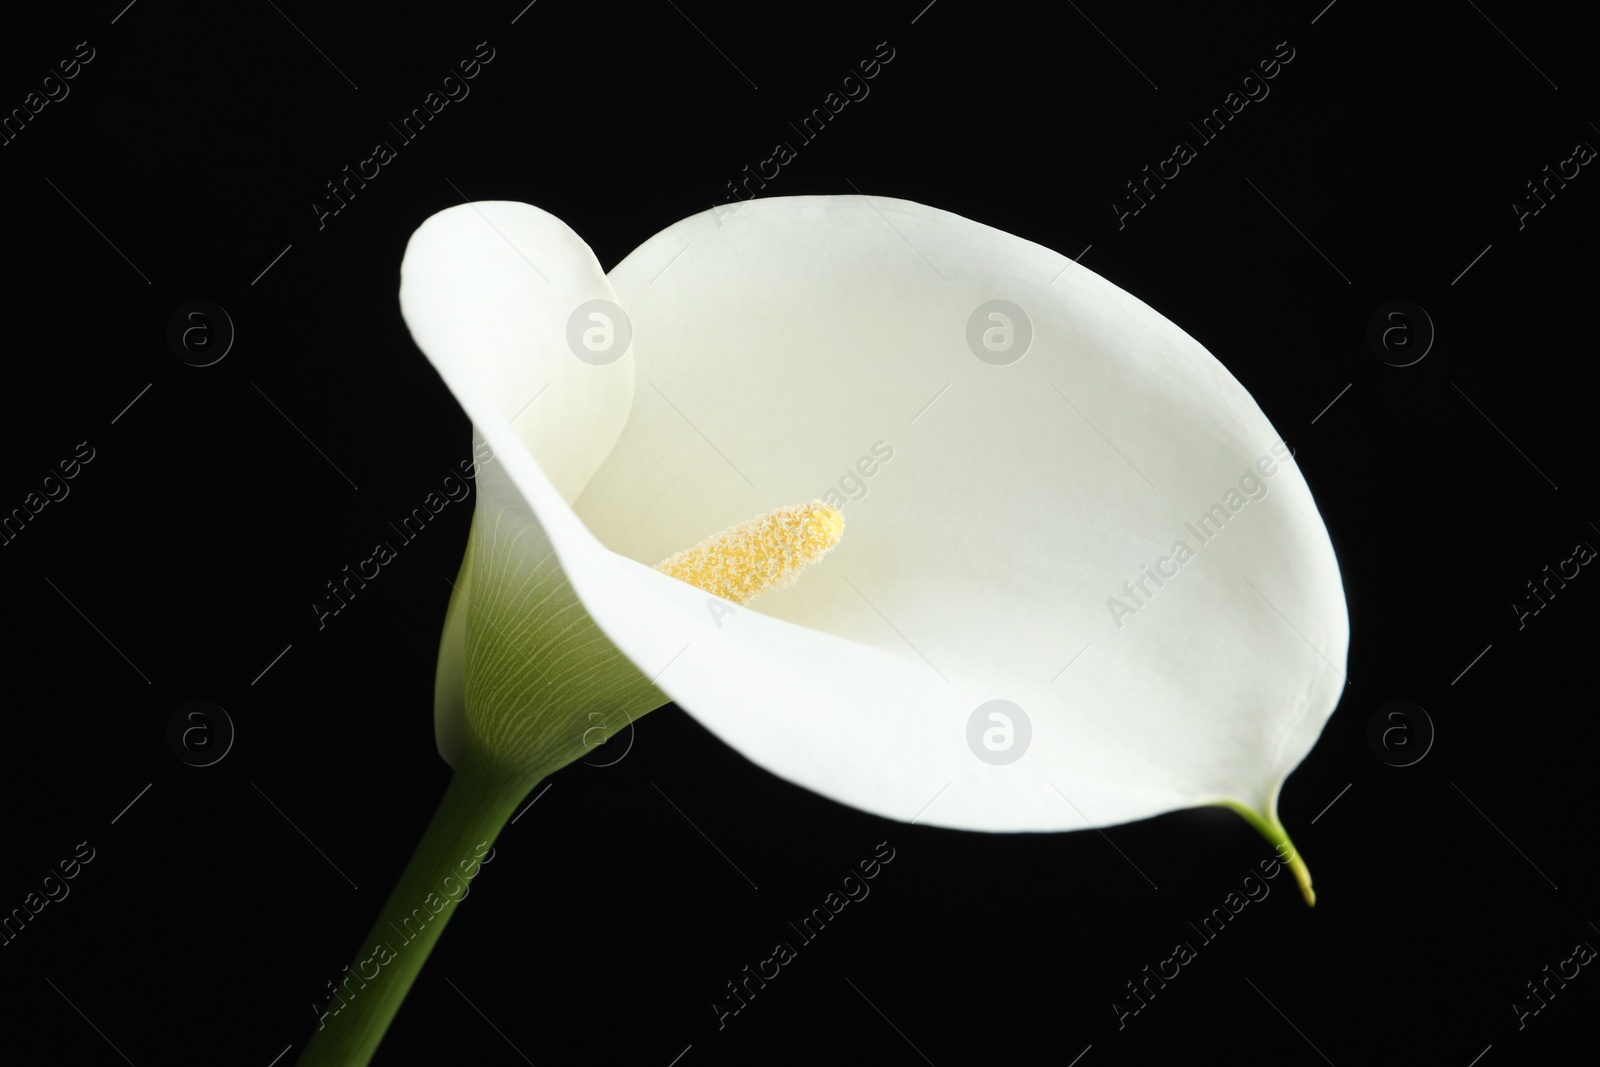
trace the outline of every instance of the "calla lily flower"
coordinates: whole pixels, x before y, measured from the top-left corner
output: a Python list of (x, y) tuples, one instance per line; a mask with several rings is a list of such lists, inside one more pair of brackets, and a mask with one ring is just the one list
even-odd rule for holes
[[(765, 199), (695, 215), (654, 236), (607, 275), (572, 229), (538, 208), (503, 201), (462, 205), (430, 217), (414, 235), (402, 266), (401, 306), (413, 334), (498, 458), (481, 483), (474, 566), (464, 568), (458, 594), (488, 615), (474, 644), (475, 615), (455, 603), (440, 658), (437, 722), (441, 751), (451, 759), (474, 698), (530, 722), (602, 681), (631, 716), (670, 698), (731, 746), (774, 774), (872, 814), (974, 831), (1067, 830), (1121, 823), (1203, 803), (1231, 802), (1273, 823), (1279, 786), (1312, 746), (1343, 689), (1349, 622), (1335, 555), (1308, 487), (1250, 394), (1198, 343), (1137, 299), (1053, 251), (949, 213), (898, 199), (846, 196)], [(868, 491), (844, 504), (850, 533), (830, 563), (736, 616), (649, 565), (718, 528), (838, 486)], [(1027, 753), (1001, 766), (973, 758), (966, 727), (976, 708), (997, 698), (1021, 707), (1032, 729)], [(1002, 297), (1023, 310), (1032, 338), (1022, 359), (996, 366), (967, 345), (971, 312)], [(579, 357), (571, 341), (574, 312), (599, 300), (623, 308), (630, 347), (601, 366)], [(1181, 541), (1193, 558), (1164, 564), (1166, 586), (1144, 576)], [(1259, 501), (1240, 496), (1240, 477), (1269, 491)], [(508, 577), (539, 575), (533, 591), (517, 592)], [(1223, 519), (1191, 525), (1221, 501)], [(500, 647), (513, 636), (527, 662)]]
[[(1141, 301), (1057, 252), (943, 210), (880, 196), (808, 196), (750, 201), (689, 217), (649, 239), (607, 274), (577, 232), (537, 207), (504, 201), (467, 203), (433, 215), (413, 234), (401, 268), (400, 307), (414, 338), (472, 422), (480, 452), (478, 510), (439, 648), (435, 731), (442, 756), (490, 787), (498, 811), (627, 722), (670, 700), (758, 766), (827, 797), (887, 818), (973, 831), (1066, 831), (1109, 826), (1208, 803), (1231, 806), (1284, 851), (1289, 839), (1275, 812), (1281, 785), (1314, 744), (1345, 686), (1349, 619), (1334, 550), (1304, 478), (1258, 404), (1202, 345)], [(815, 498), (841, 509), (846, 525), (840, 546), (793, 584), (737, 607), (652, 566), (721, 528)], [(1288, 860), (1312, 899), (1304, 861)]]

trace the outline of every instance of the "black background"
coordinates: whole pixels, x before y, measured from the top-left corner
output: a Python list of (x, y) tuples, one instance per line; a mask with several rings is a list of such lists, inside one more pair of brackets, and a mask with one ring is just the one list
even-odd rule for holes
[[(1586, 167), (1520, 228), (1511, 200), (1582, 141), (1598, 144), (1591, 37), (1553, 10), (1505, 3), (1221, 5), (806, 4), (759, 9), (686, 0), (610, 10), (555, 0), (324, 12), (302, 4), (111, 3), (62, 7), (0, 38), (0, 106), (9, 111), (84, 40), (95, 58), (0, 153), (8, 264), (1, 509), (13, 509), (83, 440), (96, 457), (1, 553), (7, 621), (2, 909), (10, 911), (82, 840), (96, 857), (0, 954), (3, 1059), (91, 1064), (293, 1063), (315, 1024), (310, 1002), (351, 958), (449, 781), (431, 738), (433, 656), (471, 509), (454, 505), (321, 632), (309, 601), (470, 453), (469, 424), (404, 329), (396, 299), (399, 258), (416, 225), (462, 198), (527, 200), (568, 221), (608, 268), (661, 227), (713, 205), (883, 40), (895, 57), (763, 195), (866, 192), (929, 203), (1063, 251), (1136, 295), (1202, 341), (1250, 391), (1297, 454), (1340, 557), (1351, 614), (1350, 688), (1280, 802), (1321, 894), (1311, 911), (1282, 876), (1119, 1032), (1112, 1001), (1271, 852), (1251, 828), (1221, 809), (1176, 813), (1099, 833), (985, 836), (893, 823), (846, 809), (760, 771), (672, 706), (646, 717), (627, 757), (606, 770), (573, 764), (506, 833), (405, 1003), (374, 1063), (936, 1063), (1132, 1063), (1227, 1054), (1242, 1062), (1540, 1063), (1591, 1032), (1600, 982), (1587, 967), (1519, 1031), (1512, 998), (1581, 940), (1600, 945), (1593, 838), (1593, 567), (1518, 628), (1511, 598), (1600, 532), (1592, 457), (1593, 239), (1600, 180)], [(870, 889), (720, 1031), (709, 1001), (882, 840), (896, 852)], [(483, 40), (495, 56), (457, 101), (320, 230), (310, 203)], [(1254, 102), (1120, 230), (1110, 201), (1284, 40), (1295, 54)], [(164, 339), (169, 314), (192, 298), (221, 304), (238, 332), (227, 358), (205, 369), (180, 362)], [(194, 697), (223, 705), (238, 731), (225, 761), (186, 767), (164, 739), (171, 710)], [(1422, 763), (1387, 767), (1365, 741), (1372, 710), (1397, 697), (1426, 707), (1438, 734)], [(1365, 342), (1368, 315), (1393, 298), (1425, 307), (1438, 338), (1420, 364), (1390, 367)]]

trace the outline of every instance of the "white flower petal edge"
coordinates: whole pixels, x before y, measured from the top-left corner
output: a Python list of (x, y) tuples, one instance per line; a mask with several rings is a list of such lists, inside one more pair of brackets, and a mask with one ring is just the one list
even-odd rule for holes
[[(400, 303), (412, 335), (474, 422), (487, 430), (475, 440), (474, 456), (510, 451), (513, 465), (534, 456), (547, 485), (567, 503), (576, 498), (619, 436), (632, 404), (634, 368), (631, 350), (602, 366), (576, 360), (567, 344), (568, 321), (581, 304), (616, 298), (590, 248), (557, 218), (525, 205), (503, 201), (462, 204), (431, 217), (412, 235), (402, 264)], [(665, 702), (607, 642), (596, 642), (593, 628), (526, 504), (492, 460), (476, 464), (479, 495), (472, 533), (447, 611), (435, 676), (435, 732), (439, 751), (453, 767), (459, 763), (470, 686), (493, 691), (498, 711), (516, 710), (550, 728), (554, 702), (567, 701), (569, 716), (598, 699), (615, 698), (605, 717), (564, 732), (555, 754), (568, 754), (594, 724), (618, 730), (617, 711), (637, 716)], [(480, 661), (468, 670), (469, 630), (485, 631)], [(510, 723), (490, 722), (480, 721), (480, 730), (512, 728)], [(543, 729), (523, 740), (550, 744)], [(592, 676), (611, 672), (611, 688)]]
[[(1274, 821), (1278, 788), (1313, 745), (1342, 690), (1349, 624), (1334, 551), (1299, 469), (1287, 462), (1204, 544), (1185, 532), (1280, 440), (1251, 397), (1203, 347), (1145, 304), (1055, 252), (956, 215), (901, 200), (854, 196), (775, 198), (693, 216), (654, 236), (608, 276), (632, 322), (635, 389), (625, 425), (606, 451), (576, 498), (558, 488), (531, 422), (509, 424), (507, 335), (462, 324), (523, 320), (529, 335), (545, 337), (536, 359), (594, 371), (556, 343), (582, 292), (548, 302), (543, 326), (529, 318), (528, 272), (490, 249), (509, 243), (542, 268), (583, 243), (550, 215), (523, 204), (476, 204), (435, 215), (414, 236), (402, 273), (402, 306), (415, 337), (497, 456), (478, 505), (520, 512), (558, 562), (563, 585), (640, 672), (726, 743), (775, 774), (867, 812), (934, 825), (990, 831), (1083, 829), (1231, 798)], [(714, 530), (843, 484), (868, 490), (847, 505), (844, 543), (797, 585), (737, 613), (646, 566)], [(1032, 322), (1033, 345), (1019, 363), (993, 367), (967, 349), (968, 317), (993, 298), (1020, 304)], [(978, 705), (1000, 698), (1020, 706), (1032, 724), (1031, 744), (1016, 762), (992, 766), (968, 748), (967, 725)], [(1118, 627), (1106, 603), (1182, 540), (1194, 553)], [(868, 477), (856, 461), (880, 441), (894, 454)]]

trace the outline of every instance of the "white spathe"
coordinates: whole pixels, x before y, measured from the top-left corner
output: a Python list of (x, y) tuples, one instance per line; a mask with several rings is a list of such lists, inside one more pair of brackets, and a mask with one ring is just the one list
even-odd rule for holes
[[(1336, 558), (1306, 482), (1291, 460), (1263, 478), (1255, 464), (1281, 440), (1248, 392), (1198, 342), (1136, 298), (1052, 250), (942, 210), (887, 197), (811, 196), (752, 201), (686, 218), (643, 243), (607, 276), (578, 235), (545, 211), (512, 201), (463, 204), (428, 218), (412, 237), (402, 267), (400, 304), (412, 334), (496, 456), (480, 478), (478, 554), (487, 514), (522, 516), (523, 530), (495, 543), (545, 568), (544, 611), (579, 605), (640, 673), (729, 746), (779, 776), (867, 812), (931, 825), (993, 831), (1085, 829), (1231, 798), (1273, 820), (1279, 786), (1313, 746), (1343, 689), (1350, 626)], [(795, 585), (737, 610), (650, 568), (675, 550), (774, 507), (820, 497), (847, 488), (843, 542)], [(632, 320), (632, 351), (605, 367), (578, 360), (565, 340), (572, 311), (593, 299), (615, 300)], [(969, 316), (995, 298), (1024, 308), (1034, 335), (1026, 356), (1007, 367), (980, 361), (967, 344)], [(979, 705), (1000, 698), (1023, 708), (1033, 735), (1023, 756), (1004, 766), (981, 761), (968, 745), (968, 722)], [(437, 721), (441, 752), (453, 762), (461, 727), (462, 618), (455, 605), (441, 650)], [(1206, 544), (1185, 528), (1238, 489), (1254, 473), (1268, 494), (1245, 502)], [(1193, 554), (1163, 584), (1123, 592), (1182, 540)], [(551, 630), (522, 652), (542, 663), (560, 655), (561, 634)], [(462, 588), (476, 605), (489, 596), (466, 567)], [(1142, 607), (1116, 624), (1109, 597)]]

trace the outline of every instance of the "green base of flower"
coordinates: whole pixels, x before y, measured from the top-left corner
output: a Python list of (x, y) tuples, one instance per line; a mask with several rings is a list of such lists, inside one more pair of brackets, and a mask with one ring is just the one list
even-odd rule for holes
[(1316, 897), (1308, 867), (1289, 838), (1286, 829), (1274, 812), (1269, 818), (1265, 818), (1252, 809), (1237, 801), (1231, 800), (1217, 801), (1218, 806), (1228, 807), (1239, 814), (1277, 849), (1279, 857), (1294, 874), (1308, 906), (1314, 906)]

